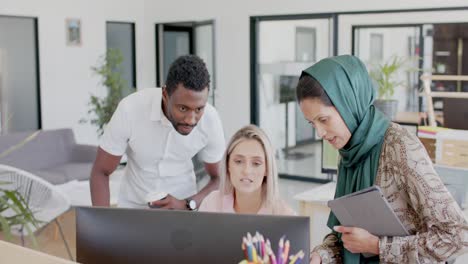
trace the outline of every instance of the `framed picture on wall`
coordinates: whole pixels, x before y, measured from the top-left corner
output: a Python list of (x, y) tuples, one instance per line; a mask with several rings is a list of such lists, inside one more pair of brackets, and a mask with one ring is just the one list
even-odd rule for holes
[(80, 19), (70, 18), (66, 20), (66, 42), (67, 46), (80, 46), (81, 44), (81, 23)]

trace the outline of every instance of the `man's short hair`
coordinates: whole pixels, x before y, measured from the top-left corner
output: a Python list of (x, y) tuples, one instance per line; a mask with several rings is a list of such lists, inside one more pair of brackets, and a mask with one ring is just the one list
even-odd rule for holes
[(177, 87), (177, 85), (182, 84), (186, 88), (197, 92), (204, 90), (207, 86), (209, 89), (210, 77), (206, 65), (202, 59), (195, 55), (184, 55), (176, 59), (171, 65), (167, 76), (166, 83), (166, 89), (169, 96), (174, 92)]

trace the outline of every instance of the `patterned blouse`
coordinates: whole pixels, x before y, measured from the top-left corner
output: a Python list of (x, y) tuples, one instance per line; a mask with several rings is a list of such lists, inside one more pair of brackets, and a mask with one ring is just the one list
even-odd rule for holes
[[(392, 123), (387, 130), (382, 148), (375, 184), (379, 186), (396, 214), (411, 235), (404, 237), (379, 237), (379, 255), (380, 263), (444, 263), (449, 257), (458, 255), (468, 248), (468, 224), (461, 210), (449, 193), (434, 169), (432, 163), (423, 146), (415, 135), (411, 134), (399, 125)], [(342, 246), (338, 242), (336, 235), (332, 233), (326, 236), (322, 244), (314, 248), (313, 252), (317, 252), (322, 257), (322, 263), (342, 263), (341, 254)]]

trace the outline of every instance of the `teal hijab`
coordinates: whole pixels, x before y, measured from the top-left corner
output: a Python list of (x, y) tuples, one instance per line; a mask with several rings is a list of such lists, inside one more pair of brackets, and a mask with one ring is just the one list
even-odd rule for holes
[[(356, 57), (347, 55), (323, 59), (301, 73), (310, 75), (320, 83), (346, 124), (352, 135), (346, 146), (339, 150), (341, 158), (338, 168), (338, 176), (335, 197), (336, 198), (355, 192), (373, 185), (377, 171), (384, 136), (390, 123), (383, 113), (376, 109), (373, 104), (375, 96), (375, 91), (371, 80), (364, 64)], [(344, 263), (348, 264), (361, 263), (378, 263), (378, 258), (365, 259), (361, 254), (353, 254), (344, 248), (343, 257)], [(340, 224), (334, 214), (330, 213), (327, 225), (331, 228)]]

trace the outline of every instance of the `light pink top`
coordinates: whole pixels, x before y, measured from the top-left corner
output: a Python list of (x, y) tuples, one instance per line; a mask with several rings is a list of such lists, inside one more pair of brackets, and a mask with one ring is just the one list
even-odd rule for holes
[[(216, 212), (233, 213), (237, 213), (234, 209), (234, 199), (232, 194), (224, 195), (221, 198), (220, 191), (216, 190), (207, 195), (204, 199), (199, 208), (199, 211), (206, 212)], [(263, 205), (257, 213), (263, 215), (297, 215), (285, 202), (281, 201), (276, 207), (274, 211), (273, 208), (268, 208)]]

